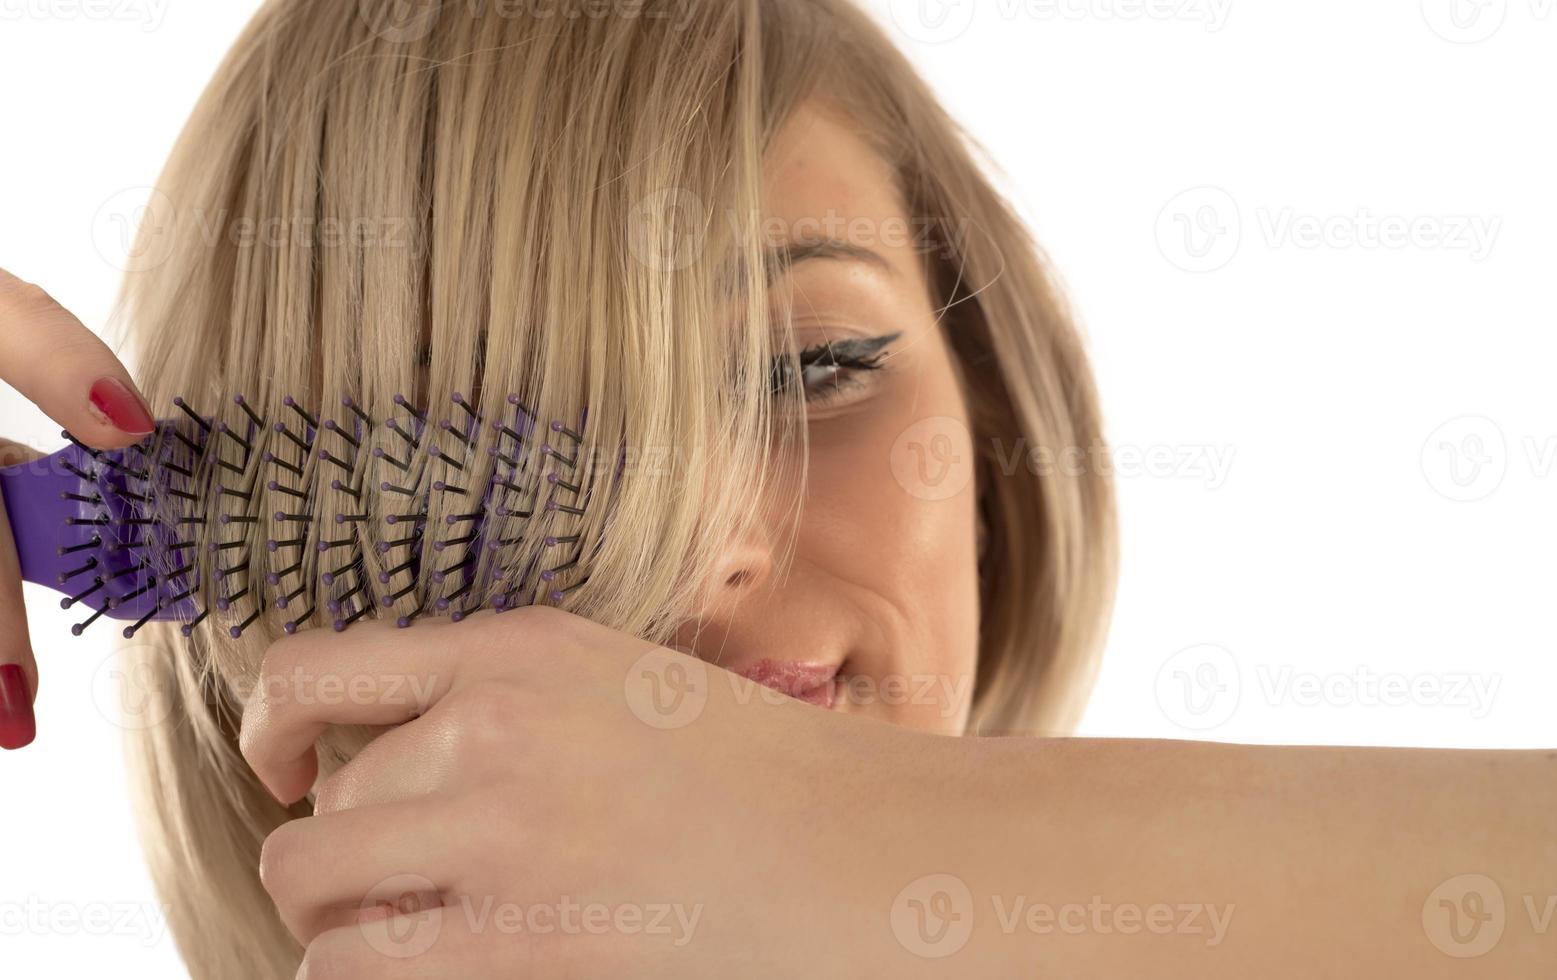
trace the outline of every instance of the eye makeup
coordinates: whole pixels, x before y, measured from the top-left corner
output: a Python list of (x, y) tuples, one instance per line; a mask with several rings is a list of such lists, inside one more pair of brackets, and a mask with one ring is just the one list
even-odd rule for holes
[(828, 405), (866, 387), (869, 373), (880, 370), (892, 344), (902, 336), (900, 331), (889, 334), (868, 338), (843, 338), (807, 347), (793, 357), (775, 357), (772, 369), (772, 390), (776, 393), (799, 381), (808, 405)]

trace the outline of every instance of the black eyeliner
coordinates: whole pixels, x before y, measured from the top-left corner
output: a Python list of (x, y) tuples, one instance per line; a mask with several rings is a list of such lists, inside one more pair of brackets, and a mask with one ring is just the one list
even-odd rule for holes
[(828, 342), (806, 350), (801, 355), (802, 366), (824, 363), (856, 365), (879, 357), (882, 351), (901, 337), (901, 332), (894, 333), (873, 338), (849, 338)]
[(879, 362), (888, 346), (902, 337), (901, 331), (872, 338), (848, 338), (822, 343), (798, 352), (793, 358), (781, 355), (774, 358), (771, 368), (771, 391), (778, 393), (795, 380), (794, 366), (802, 373), (810, 367), (836, 367), (850, 370), (871, 371), (880, 368)]

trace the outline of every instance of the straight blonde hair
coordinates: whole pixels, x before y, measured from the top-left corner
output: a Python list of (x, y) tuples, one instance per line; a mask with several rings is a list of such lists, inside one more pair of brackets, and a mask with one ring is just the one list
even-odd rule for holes
[[(286, 397), (343, 418), (345, 397), (374, 419), (407, 418), (405, 404), (446, 408), (454, 392), (491, 417), (513, 393), (540, 418), (581, 422), (580, 456), (602, 496), (567, 528), (588, 543), (588, 583), (566, 595), (565, 609), (661, 643), (689, 613), (724, 541), (752, 517), (746, 502), (798, 476), (771, 467), (772, 447), (806, 439), (790, 406), (769, 397), (769, 364), (787, 345), (786, 325), (767, 309), (760, 229), (715, 215), (760, 215), (763, 148), (798, 104), (819, 96), (844, 109), (894, 168), (911, 216), (934, 242), (925, 259), (965, 385), (979, 458), (982, 624), (972, 732), (1062, 733), (1075, 723), (1091, 685), (1113, 593), (1115, 534), (1111, 488), (1104, 472), (1044, 474), (1001, 466), (1011, 450), (1101, 446), (1097, 400), (1082, 343), (1024, 226), (990, 184), (969, 141), (872, 21), (844, 0), (698, 0), (618, 4), (568, 0), (524, 6), (480, 0), (425, 4), (398, 22), (394, 0), (270, 0), (249, 25), (204, 93), (158, 184), (121, 304), (144, 390), (161, 415), (180, 394), (234, 427), (245, 421), (234, 394), (267, 420), (287, 418)], [(284, 617), (254, 603), (277, 564), (262, 543), (298, 533), (269, 516), (288, 502), (260, 482), (256, 526), (238, 531), (209, 515), (200, 543), (221, 545), (222, 582), (205, 569), (209, 591), (252, 580), (251, 605), (212, 614), (185, 639), (176, 625), (151, 624), (125, 652), (152, 700), (130, 738), (148, 859), (190, 974), (198, 978), (292, 977), (301, 956), (258, 881), (260, 844), (277, 825), (311, 811), (277, 806), (252, 775), (236, 749), (244, 695)], [(314, 459), (285, 488), (312, 493), (318, 514), (362, 510), (366, 533), (384, 533), (402, 501), (375, 491), (349, 502)], [(454, 590), (455, 579), (401, 596), (376, 576), (390, 561), (363, 548), (363, 599), (384, 616), (412, 615)], [(334, 731), (320, 743), (325, 769), (347, 760), (374, 732)], [(295, 573), (322, 611), (328, 562), (309, 546)], [(483, 486), (499, 436), (482, 427), (469, 480)], [(521, 567), (542, 561), (544, 526), (511, 561)], [(430, 527), (460, 506), (446, 495), (429, 495)], [(445, 464), (422, 447), (408, 463), (419, 473)], [(378, 426), (370, 444), (396, 454), (407, 448)], [(729, 326), (731, 292), (740, 297), (740, 328)]]

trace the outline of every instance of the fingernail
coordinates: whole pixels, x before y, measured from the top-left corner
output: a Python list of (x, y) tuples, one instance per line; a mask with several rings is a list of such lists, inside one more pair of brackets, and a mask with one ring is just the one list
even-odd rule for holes
[(33, 741), (36, 731), (32, 701), (25, 675), (21, 667), (15, 664), (0, 665), (0, 748), (11, 750), (22, 748)]
[(151, 433), (155, 427), (155, 421), (149, 410), (137, 394), (116, 378), (105, 377), (94, 383), (90, 391), (90, 403), (115, 427), (126, 433), (140, 435)]

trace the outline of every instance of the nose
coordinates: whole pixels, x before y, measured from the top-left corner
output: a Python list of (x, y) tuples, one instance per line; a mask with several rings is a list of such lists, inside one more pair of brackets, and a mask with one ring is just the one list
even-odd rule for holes
[(731, 538), (720, 552), (707, 580), (701, 610), (707, 615), (734, 602), (754, 595), (767, 585), (773, 575), (774, 563), (773, 547), (766, 528), (753, 526)]

